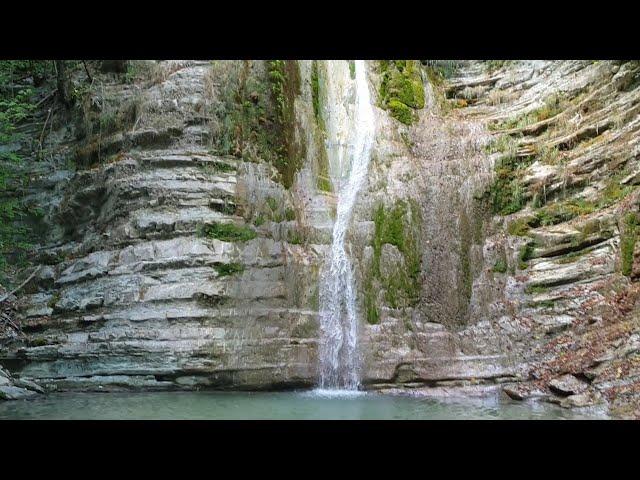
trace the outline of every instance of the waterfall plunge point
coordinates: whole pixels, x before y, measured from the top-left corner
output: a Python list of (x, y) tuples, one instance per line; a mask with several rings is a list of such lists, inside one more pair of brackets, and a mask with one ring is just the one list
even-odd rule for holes
[[(329, 138), (328, 149), (333, 145), (338, 151), (329, 151), (332, 181), (337, 195), (337, 211), (333, 229), (331, 249), (321, 277), (320, 294), (320, 321), (321, 325), (320, 358), (320, 390), (357, 390), (359, 386), (359, 354), (357, 346), (358, 332), (358, 311), (356, 301), (356, 288), (352, 265), (345, 247), (346, 235), (358, 193), (366, 178), (375, 131), (374, 114), (366, 74), (366, 62), (358, 59), (355, 63), (355, 81), (351, 80), (346, 70), (337, 67), (337, 62), (328, 62), (328, 82), (327, 89), (328, 107), (327, 122)], [(347, 105), (348, 96), (355, 88), (355, 108), (350, 111)]]

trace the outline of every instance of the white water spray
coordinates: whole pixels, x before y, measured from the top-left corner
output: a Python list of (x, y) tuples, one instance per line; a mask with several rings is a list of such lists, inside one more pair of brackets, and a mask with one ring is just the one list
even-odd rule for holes
[[(331, 250), (322, 277), (320, 289), (321, 340), (320, 347), (320, 388), (355, 390), (359, 387), (359, 357), (357, 347), (358, 313), (356, 303), (356, 290), (352, 265), (345, 248), (345, 239), (358, 193), (366, 178), (375, 131), (374, 116), (366, 74), (366, 61), (355, 61), (355, 82), (344, 75), (337, 78), (333, 75), (345, 69), (333, 68), (334, 62), (328, 62), (328, 108), (327, 131), (330, 141), (338, 150), (330, 153), (330, 170), (337, 197), (337, 211), (333, 229)], [(347, 104), (349, 93), (353, 93), (355, 87), (355, 107), (350, 114)]]

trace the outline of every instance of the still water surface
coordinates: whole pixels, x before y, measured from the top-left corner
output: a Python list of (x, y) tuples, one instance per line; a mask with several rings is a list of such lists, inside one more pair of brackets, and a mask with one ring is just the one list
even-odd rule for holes
[(470, 400), (438, 400), (405, 396), (396, 396), (367, 393), (334, 394), (330, 392), (309, 391), (305, 392), (250, 393), (190, 392), (117, 393), (69, 393), (51, 394), (34, 399), (0, 402), (0, 419), (237, 419), (386, 419), (590, 419), (605, 418), (603, 414), (595, 412), (579, 413), (563, 409), (554, 405), (542, 403), (527, 403), (496, 399)]

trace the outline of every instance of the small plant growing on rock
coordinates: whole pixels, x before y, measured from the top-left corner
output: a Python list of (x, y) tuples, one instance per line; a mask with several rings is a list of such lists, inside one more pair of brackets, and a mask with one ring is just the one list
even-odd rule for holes
[(503, 258), (499, 258), (495, 263), (492, 269), (493, 272), (498, 273), (506, 273), (508, 268), (506, 260)]
[(201, 227), (199, 234), (205, 236), (223, 241), (232, 242), (244, 242), (255, 238), (258, 234), (252, 229), (245, 226), (238, 226), (232, 223), (221, 223), (215, 222), (211, 224)]
[(236, 273), (240, 273), (244, 271), (244, 265), (233, 262), (235, 263), (222, 264), (218, 264), (214, 267), (218, 274), (218, 277), (223, 277), (232, 275)]
[(635, 247), (640, 229), (640, 215), (635, 212), (628, 212), (623, 218), (623, 231), (621, 235), (620, 249), (622, 274), (626, 276), (631, 276), (633, 268), (633, 260)]

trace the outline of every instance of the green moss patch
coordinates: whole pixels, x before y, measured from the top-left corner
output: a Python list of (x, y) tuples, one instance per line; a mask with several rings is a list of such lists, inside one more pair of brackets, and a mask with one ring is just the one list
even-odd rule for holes
[(315, 59), (312, 64), (311, 78), (312, 94), (312, 100), (314, 115), (316, 119), (320, 124), (322, 120), (321, 118), (320, 101), (320, 88), (318, 67), (318, 63)]
[(243, 272), (245, 268), (243, 264), (237, 263), (228, 263), (224, 264), (216, 264), (214, 267), (218, 274), (218, 277), (222, 277), (229, 276), (234, 274)]
[(415, 110), (424, 108), (425, 102), (424, 89), (419, 62), (411, 60), (400, 60), (396, 61), (381, 61), (380, 65), (382, 73), (382, 79), (379, 92), (381, 106), (389, 111), (392, 117), (407, 125), (411, 124), (416, 120)]
[(370, 276), (365, 284), (364, 293), (365, 317), (367, 322), (372, 325), (378, 324), (380, 320), (380, 316), (378, 308), (376, 304), (376, 296)]
[(566, 108), (567, 104), (560, 96), (555, 94), (548, 97), (545, 101), (543, 106), (531, 111), (508, 119), (504, 121), (489, 125), (490, 130), (502, 130), (521, 129), (538, 122), (554, 117)]
[(305, 241), (304, 235), (299, 231), (295, 229), (291, 230), (289, 230), (287, 236), (287, 242), (291, 244), (298, 245), (303, 244)]
[(529, 242), (521, 247), (518, 258), (519, 262), (519, 268), (522, 270), (528, 268), (528, 261), (533, 257), (534, 247), (534, 242)]
[(502, 258), (501, 258), (497, 260), (492, 268), (492, 271), (496, 273), (506, 273), (507, 271), (507, 264), (506, 259)]
[(504, 156), (496, 163), (495, 172), (495, 178), (485, 195), (490, 201), (493, 213), (504, 215), (508, 215), (516, 212), (522, 209), (526, 203), (525, 192), (520, 182), (526, 168), (533, 162), (533, 158), (529, 156), (520, 158), (510, 154)]
[(254, 226), (258, 227), (262, 225), (266, 222), (265, 216), (261, 213), (259, 214), (258, 214), (253, 223), (254, 223)]
[(520, 218), (509, 223), (507, 227), (507, 230), (510, 235), (519, 236), (526, 236), (529, 232), (530, 228), (530, 224), (531, 218), (529, 217), (523, 217), (525, 218)]
[(215, 222), (211, 224), (200, 227), (200, 235), (228, 242), (241, 242), (250, 240), (256, 238), (257, 234), (254, 229), (244, 226), (238, 226), (232, 223), (221, 223)]
[(268, 62), (270, 87), (273, 99), (276, 105), (277, 117), (276, 125), (280, 142), (276, 151), (277, 155), (274, 164), (282, 176), (282, 182), (286, 188), (291, 188), (296, 173), (302, 165), (304, 156), (303, 146), (298, 144), (295, 140), (295, 119), (294, 104), (295, 98), (300, 92), (300, 74), (297, 61), (272, 60)]
[[(380, 282), (385, 291), (385, 300), (392, 308), (399, 308), (413, 305), (418, 301), (420, 292), (420, 281), (421, 257), (419, 247), (419, 235), (422, 221), (418, 206), (412, 201), (407, 202), (400, 200), (390, 209), (381, 204), (376, 209), (374, 214), (375, 232), (373, 247), (374, 251), (371, 276)], [(404, 257), (404, 268), (399, 267), (393, 272), (383, 277), (380, 270), (380, 260), (383, 244), (394, 245)], [(378, 310), (374, 303), (369, 302), (368, 308), (368, 316), (375, 317), (374, 312)]]
[(530, 295), (537, 294), (547, 293), (550, 289), (547, 287), (542, 286), (538, 285), (530, 285), (526, 287), (525, 288), (525, 293)]
[(621, 234), (620, 248), (621, 262), (621, 270), (623, 275), (627, 276), (631, 276), (633, 267), (633, 254), (640, 230), (640, 215), (635, 212), (628, 212), (623, 218), (623, 228)]
[(573, 199), (552, 203), (541, 208), (535, 213), (536, 219), (529, 224), (534, 227), (554, 225), (568, 221), (580, 216), (587, 215), (610, 206), (626, 197), (634, 188), (630, 186), (621, 186), (617, 178), (613, 178), (602, 191), (598, 199), (594, 201), (579, 199)]

